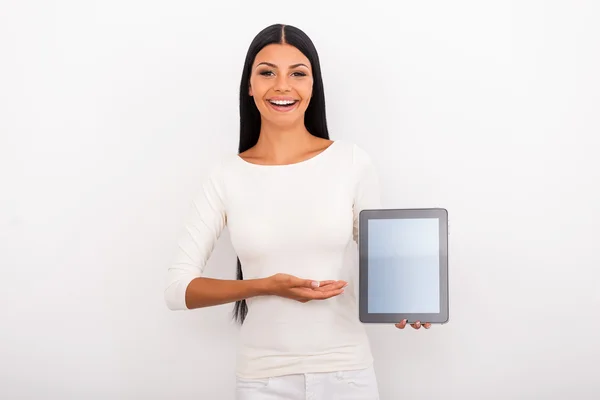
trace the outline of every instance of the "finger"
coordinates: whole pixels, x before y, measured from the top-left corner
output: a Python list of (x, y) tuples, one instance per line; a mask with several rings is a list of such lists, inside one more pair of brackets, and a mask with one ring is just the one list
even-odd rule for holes
[(344, 288), (347, 286), (347, 282), (343, 281), (325, 281), (330, 283), (324, 283), (324, 281), (321, 281), (321, 284), (319, 288), (315, 288), (314, 290), (321, 291), (329, 291)]
[(426, 329), (430, 329), (431, 325), (431, 323), (426, 323), (422, 326)]
[(343, 293), (345, 289), (337, 289), (333, 290), (322, 291), (314, 290), (307, 290), (302, 292), (301, 295), (302, 296), (306, 298), (312, 299), (319, 300), (327, 299), (338, 295)]
[(307, 279), (303, 279), (295, 277), (291, 278), (291, 286), (296, 287), (314, 288), (318, 288), (321, 284), (321, 282), (313, 280)]
[(320, 284), (319, 287), (323, 287), (337, 282), (336, 280), (322, 280), (324, 281), (319, 281)]
[(420, 321), (418, 321), (413, 324), (410, 325), (415, 329), (419, 329), (421, 328), (421, 324)]
[(325, 292), (310, 288), (294, 288), (290, 290), (295, 293), (295, 294), (298, 299), (307, 300), (314, 300), (324, 298), (324, 294)]
[(407, 320), (405, 319), (403, 320), (399, 323), (395, 324), (396, 327), (400, 329), (404, 329), (407, 323)]
[(333, 286), (331, 285), (335, 285), (337, 281), (333, 280), (329, 280), (325, 281), (319, 281), (319, 286), (313, 289), (316, 290), (322, 290), (320, 291), (327, 290), (331, 290)]

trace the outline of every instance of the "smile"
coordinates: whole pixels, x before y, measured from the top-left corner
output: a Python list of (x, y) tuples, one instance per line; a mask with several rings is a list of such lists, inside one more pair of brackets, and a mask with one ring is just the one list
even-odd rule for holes
[(300, 102), (297, 100), (269, 100), (266, 102), (268, 102), (272, 109), (273, 109), (280, 112), (287, 112), (292, 110), (296, 108), (295, 106)]

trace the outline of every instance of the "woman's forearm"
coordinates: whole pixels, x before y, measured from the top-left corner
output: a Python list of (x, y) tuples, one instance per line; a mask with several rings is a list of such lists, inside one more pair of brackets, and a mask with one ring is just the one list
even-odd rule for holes
[(220, 305), (246, 299), (252, 297), (264, 295), (268, 295), (268, 283), (267, 279), (234, 280), (224, 280), (200, 277), (192, 280), (189, 284), (186, 290), (185, 299), (187, 308), (192, 309)]

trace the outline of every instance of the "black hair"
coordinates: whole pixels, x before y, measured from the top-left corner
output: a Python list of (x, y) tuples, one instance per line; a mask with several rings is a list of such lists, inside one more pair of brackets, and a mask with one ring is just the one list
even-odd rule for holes
[[(324, 90), (318, 53), (311, 39), (300, 29), (291, 25), (275, 24), (265, 28), (257, 34), (251, 43), (246, 55), (240, 86), (240, 102), (239, 106), (240, 120), (239, 154), (251, 148), (258, 142), (261, 126), (261, 117), (253, 98), (249, 95), (249, 85), (252, 68), (256, 55), (266, 46), (272, 44), (287, 44), (295, 47), (307, 57), (311, 65), (313, 78), (312, 96), (304, 117), (304, 124), (309, 133), (320, 138), (329, 139), (326, 117)], [(248, 311), (247, 305), (245, 300), (236, 301), (234, 312), (234, 318), (243, 323)], [(242, 281), (243, 275), (241, 263), (238, 256), (237, 263), (237, 279)]]

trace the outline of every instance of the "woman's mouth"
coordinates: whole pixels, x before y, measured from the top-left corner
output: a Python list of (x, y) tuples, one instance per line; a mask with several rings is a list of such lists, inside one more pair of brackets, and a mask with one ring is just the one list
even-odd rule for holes
[(287, 112), (291, 111), (296, 108), (296, 105), (300, 102), (297, 100), (269, 100), (267, 101), (271, 108), (279, 112)]

